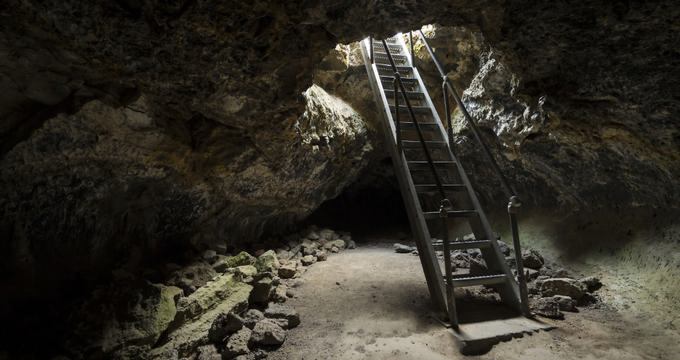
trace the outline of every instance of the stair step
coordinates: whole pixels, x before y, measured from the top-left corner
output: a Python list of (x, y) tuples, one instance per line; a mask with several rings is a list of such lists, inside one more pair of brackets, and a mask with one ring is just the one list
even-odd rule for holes
[[(447, 212), (448, 217), (471, 217), (477, 215), (477, 211), (473, 210), (452, 210)], [(428, 212), (423, 212), (423, 215), (426, 220), (430, 220), (439, 219), (439, 211), (430, 211)]]
[[(450, 242), (449, 245), (451, 250), (474, 249), (488, 248), (492, 246), (490, 240), (472, 240), (470, 241), (458, 241)], [(433, 246), (437, 250), (443, 249), (443, 243), (442, 239), (437, 241), (433, 242)]]
[[(389, 48), (392, 53), (397, 52), (402, 52), (403, 50), (400, 44), (391, 44), (387, 43)], [(374, 48), (374, 52), (375, 51), (385, 52), (384, 47), (381, 41), (374, 41), (373, 44)]]
[[(411, 107), (415, 115), (431, 115), (432, 111), (430, 107), (428, 106), (416, 106), (412, 105)], [(404, 115), (408, 116), (409, 113), (408, 106), (404, 105), (399, 105), (399, 110), (400, 114), (404, 114)], [(395, 106), (394, 105), (390, 105), (390, 109), (394, 114), (395, 110)]]
[[(380, 78), (381, 78), (381, 82), (384, 84), (392, 85), (394, 81), (394, 76), (390, 75), (381, 75)], [(409, 86), (417, 85), (418, 83), (417, 79), (413, 78), (409, 78), (401, 77), (402, 83)]]
[[(389, 72), (393, 75), (394, 70), (391, 65), (392, 64), (380, 64), (376, 63), (376, 66), (380, 72), (381, 71)], [(398, 72), (401, 74), (411, 73), (412, 69), (410, 66), (403, 66), (399, 65), (401, 66), (396, 66)]]
[[(409, 58), (405, 55), (401, 54), (392, 54), (392, 57), (395, 62), (406, 62), (407, 58)], [(383, 52), (378, 52), (374, 50), (374, 57), (377, 59), (383, 59), (389, 62), (388, 58), (389, 59), (387, 54)]]
[[(425, 98), (423, 93), (422, 92), (414, 91), (407, 91), (406, 93), (407, 97), (411, 100), (421, 100)], [(391, 98), (390, 99), (394, 97), (394, 89), (384, 89), (384, 92), (387, 98)]]
[[(402, 140), (402, 147), (405, 148), (409, 149), (413, 148), (417, 148), (421, 149), (422, 145), (420, 141), (416, 140)], [(425, 141), (425, 143), (426, 147), (431, 148), (442, 148), (446, 146), (446, 142), (444, 141)]]
[[(419, 167), (417, 166), (425, 167), (429, 167), (429, 162), (425, 160), (415, 160), (411, 161), (406, 161), (410, 168), (411, 167)], [(433, 160), (432, 162), (435, 167), (439, 167), (447, 165), (455, 165), (456, 163), (455, 161), (449, 160)]]
[[(504, 274), (487, 275), (479, 276), (470, 276), (466, 275), (462, 277), (456, 277), (452, 279), (453, 285), (455, 287), (465, 287), (481, 285), (486, 285), (501, 284), (507, 281), (507, 276)], [(447, 277), (444, 277), (445, 282)]]
[[(438, 123), (436, 122), (423, 122), (419, 121), (418, 123), (421, 129), (421, 130), (428, 131), (438, 130)], [(400, 121), (400, 124), (401, 130), (415, 130), (415, 126), (412, 121)]]
[[(419, 185), (414, 185), (416, 192), (420, 193), (425, 192), (429, 192), (438, 191), (438, 188), (436, 184), (421, 184)], [(465, 184), (442, 184), (444, 191), (462, 191), (466, 189)]]

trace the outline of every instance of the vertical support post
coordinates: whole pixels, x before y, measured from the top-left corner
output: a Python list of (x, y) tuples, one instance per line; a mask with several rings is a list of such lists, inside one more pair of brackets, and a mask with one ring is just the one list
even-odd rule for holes
[(410, 31), (409, 32), (409, 40), (410, 46), (411, 64), (414, 68), (415, 67), (414, 52), (413, 34), (412, 30)]
[(526, 278), (524, 271), (521, 249), (518, 231), (518, 227), (516, 217), (517, 210), (521, 205), (521, 199), (517, 196), (511, 196), (508, 205), (508, 212), (511, 225), (513, 240), (513, 245), (515, 252), (516, 261), (520, 294), (520, 303), (522, 312), (526, 317), (531, 317), (528, 302), (528, 294)]
[(368, 41), (369, 39), (370, 53), (371, 64), (373, 64), (375, 63), (374, 58), (374, 51), (373, 40), (372, 36), (369, 36)]
[(439, 213), (440, 218), (442, 219), (442, 224), (444, 260), (446, 283), (446, 296), (448, 320), (453, 329), (458, 329), (458, 322), (456, 310), (454, 289), (451, 258), (450, 237), (448, 223), (448, 216), (447, 211), (451, 208), (450, 201), (446, 198), (441, 201)]
[(452, 148), (452, 143), (453, 133), (451, 119), (449, 104), (448, 87), (447, 89), (448, 78), (447, 76), (443, 76), (442, 88), (442, 92), (444, 97), (445, 113), (445, 117), (447, 124), (446, 123), (447, 129), (447, 134), (449, 142), (449, 147)]
[(395, 115), (394, 119), (396, 127), (397, 137), (397, 142), (398, 152), (400, 156), (403, 152), (402, 136), (401, 131), (401, 127), (399, 115), (399, 98), (398, 100), (399, 90), (398, 82), (399, 72), (395, 73), (395, 78), (393, 82), (394, 96)]

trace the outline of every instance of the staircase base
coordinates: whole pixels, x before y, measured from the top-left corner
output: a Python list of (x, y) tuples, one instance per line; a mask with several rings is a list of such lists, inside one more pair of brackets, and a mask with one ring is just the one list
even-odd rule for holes
[(458, 344), (460, 352), (465, 355), (474, 355), (486, 353), (496, 344), (502, 341), (507, 341), (513, 338), (521, 338), (525, 334), (529, 334), (543, 330), (547, 331), (556, 328), (553, 325), (527, 318), (522, 316), (517, 317), (464, 324), (459, 324), (458, 330), (452, 330)]

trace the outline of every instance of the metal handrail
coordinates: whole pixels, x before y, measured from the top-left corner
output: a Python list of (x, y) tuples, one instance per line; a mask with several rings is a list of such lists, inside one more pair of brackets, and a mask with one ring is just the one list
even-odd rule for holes
[[(453, 87), (448, 77), (437, 60), (432, 49), (423, 34), (422, 30), (418, 30), (419, 34), (442, 78), (442, 86), (445, 99), (445, 108), (449, 131), (449, 142), (452, 142), (452, 128), (449, 110), (447, 89), (458, 105), (470, 127), (477, 141), (481, 147), (488, 161), (503, 187), (505, 193), (509, 200), (507, 209), (511, 226), (518, 275), (517, 275), (519, 286), (522, 311), (526, 316), (530, 316), (528, 304), (528, 291), (524, 271), (516, 215), (518, 209), (521, 205), (521, 200), (509, 183), (482, 138), (479, 130), (462, 101)], [(411, 39), (411, 47), (414, 43)]]
[[(430, 170), (432, 171), (436, 186), (440, 195), (450, 203), (447, 197), (431, 156), (430, 152), (426, 145), (426, 141), (416, 117), (409, 99), (404, 85), (395, 63), (389, 47), (383, 38), (382, 42), (389, 61), (393, 71), (394, 71), (395, 82), (398, 83), (399, 87), (395, 87), (395, 99), (397, 96), (397, 92), (401, 91), (406, 105), (420, 142), (423, 148)], [(399, 109), (398, 104), (395, 104), (395, 116), (398, 120), (399, 114)]]

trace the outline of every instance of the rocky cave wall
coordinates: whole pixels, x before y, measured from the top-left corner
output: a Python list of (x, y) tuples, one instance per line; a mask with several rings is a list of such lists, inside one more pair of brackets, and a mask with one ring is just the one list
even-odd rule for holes
[[(680, 134), (677, 123), (680, 105), (678, 25), (680, 6), (674, 1), (558, 2), (544, 4), (527, 1), (334, 2), (236, 1), (8, 1), (0, 4), (0, 89), (0, 135), (2, 139), (0, 174), (1, 261), (15, 288), (34, 296), (47, 285), (36, 280), (57, 266), (65, 270), (57, 278), (92, 280), (120, 261), (163, 261), (190, 242), (195, 247), (246, 243), (293, 225), (357, 180), (362, 168), (370, 172), (384, 157), (380, 131), (361, 64), (347, 57), (351, 50), (335, 50), (335, 56), (325, 56), (340, 43), (348, 44), (371, 33), (377, 37), (431, 23), (445, 24), (433, 40), (441, 59), (486, 135), (528, 207), (558, 214), (580, 213), (584, 217), (604, 211), (633, 214), (677, 211), (680, 191)], [(458, 112), (456, 148), (486, 203), (504, 202)], [(437, 78), (421, 47), (418, 60), (430, 79)]]

